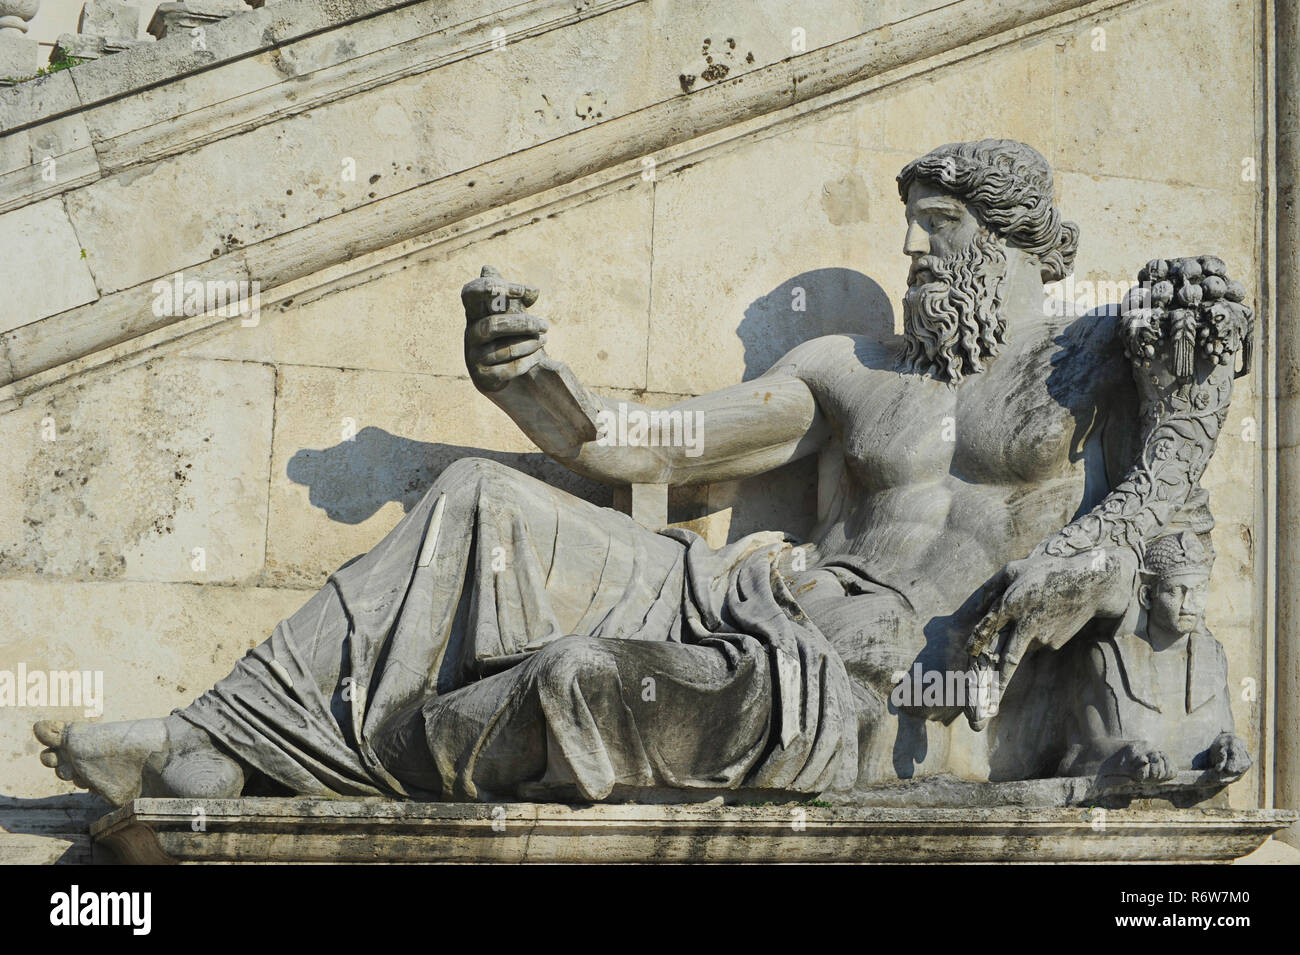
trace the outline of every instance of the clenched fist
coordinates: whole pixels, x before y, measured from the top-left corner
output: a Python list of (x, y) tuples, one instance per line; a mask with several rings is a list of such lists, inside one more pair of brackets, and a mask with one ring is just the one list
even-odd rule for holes
[(539, 297), (539, 290), (522, 284), (507, 282), (495, 267), (484, 265), (480, 276), (462, 287), (461, 296), (467, 322), (464, 339), (466, 364), (471, 378), (478, 389), (486, 393), (498, 391), (537, 365), (544, 356), (545, 332), (550, 328), (546, 321), (525, 311)]

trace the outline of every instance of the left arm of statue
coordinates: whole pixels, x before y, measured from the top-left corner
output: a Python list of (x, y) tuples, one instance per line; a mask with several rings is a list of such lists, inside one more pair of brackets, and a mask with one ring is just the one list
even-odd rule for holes
[[(1132, 596), (1131, 583), (1147, 543), (1160, 535), (1193, 494), (1212, 455), (1230, 403), (1236, 353), (1244, 351), (1247, 369), (1253, 314), (1241, 301), (1245, 287), (1226, 278), (1217, 259), (1218, 297), (1201, 298), (1204, 283), (1189, 281), (1177, 269), (1201, 274), (1196, 259), (1162, 263), (1164, 275), (1138, 277), (1145, 285), (1135, 288), (1121, 310), (1118, 331), (1139, 397), (1139, 408), (1107, 408), (1107, 388), (1097, 390), (1101, 416), (1140, 422), (1139, 452), (1123, 477), (1097, 506), (1039, 544), (1026, 559), (1009, 563), (987, 589), (987, 611), (976, 625), (966, 648), (973, 657), (997, 655), (1003, 688), (1009, 683), (1024, 655), (1036, 646), (1061, 647), (1091, 618), (1108, 615), (1107, 602)], [(1177, 307), (1189, 285), (1195, 289), (1194, 301), (1181, 308)], [(1162, 284), (1171, 287), (1168, 296), (1158, 292)]]

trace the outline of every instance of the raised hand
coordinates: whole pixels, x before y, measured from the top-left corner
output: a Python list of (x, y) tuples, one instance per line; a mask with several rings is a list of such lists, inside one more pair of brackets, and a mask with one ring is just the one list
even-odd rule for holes
[(508, 281), (492, 266), (484, 265), (479, 276), (462, 287), (461, 296), (467, 322), (464, 339), (466, 366), (477, 389), (484, 392), (498, 391), (537, 365), (544, 356), (545, 333), (550, 325), (543, 319), (524, 310), (535, 303), (540, 293), (536, 288)]

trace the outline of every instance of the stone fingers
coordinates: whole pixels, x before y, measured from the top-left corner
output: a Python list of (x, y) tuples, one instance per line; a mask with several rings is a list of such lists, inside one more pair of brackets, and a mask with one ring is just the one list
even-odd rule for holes
[(549, 323), (541, 317), (522, 312), (492, 314), (471, 324), (465, 332), (468, 345), (482, 345), (503, 337), (527, 335), (532, 336), (539, 335), (549, 330)]
[(540, 349), (522, 358), (502, 364), (485, 365), (477, 370), (476, 380), (481, 387), (489, 391), (494, 391), (505, 387), (512, 380), (525, 374), (545, 358), (545, 353)]

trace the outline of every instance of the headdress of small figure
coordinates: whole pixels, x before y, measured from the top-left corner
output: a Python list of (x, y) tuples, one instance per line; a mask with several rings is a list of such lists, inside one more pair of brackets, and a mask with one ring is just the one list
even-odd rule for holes
[(1209, 573), (1215, 557), (1212, 548), (1207, 548), (1195, 532), (1185, 531), (1178, 534), (1161, 537), (1146, 547), (1142, 568), (1142, 573), (1149, 578), (1162, 578), (1197, 572)]

